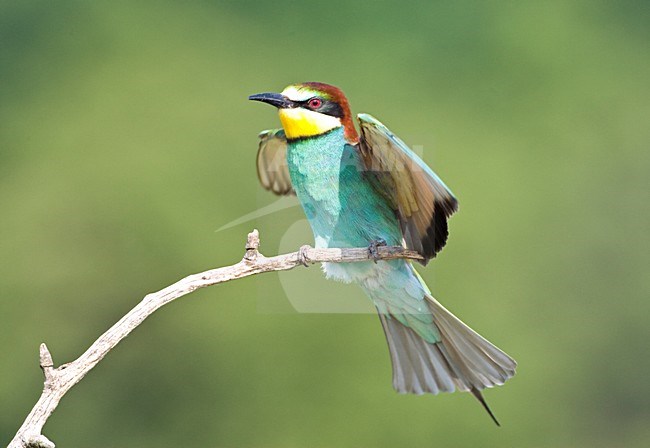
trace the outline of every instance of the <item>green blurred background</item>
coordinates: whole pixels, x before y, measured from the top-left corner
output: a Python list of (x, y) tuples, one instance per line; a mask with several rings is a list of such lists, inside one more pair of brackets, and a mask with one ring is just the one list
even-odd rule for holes
[[(259, 227), (264, 254), (278, 254), (287, 229), (303, 226), (301, 210), (295, 207), (216, 233), (222, 225), (276, 200), (257, 185), (254, 165), (258, 131), (280, 124), (272, 108), (246, 101), (248, 94), (278, 90), (291, 83), (315, 79), (338, 85), (348, 94), (355, 112), (371, 112), (410, 144), (416, 145), (460, 199), (462, 209), (452, 220), (448, 247), (423, 273), (438, 299), (519, 361), (518, 375), (504, 387), (485, 392), (503, 427), (498, 430), (468, 393), (418, 397), (397, 395), (391, 388), (389, 357), (377, 317), (365, 314), (293, 313), (278, 274), (267, 274), (201, 290), (162, 309), (141, 326), (65, 397), (43, 431), (61, 447), (158, 447), (162, 446), (255, 447), (645, 447), (650, 445), (649, 279), (650, 5), (647, 1), (517, 2), (238, 2), (96, 1), (2, 1), (0, 11), (0, 446), (7, 444), (41, 393), (42, 377), (37, 361), (38, 344), (46, 340), (57, 364), (72, 361), (148, 292), (158, 290), (188, 274), (240, 260), (247, 231)], [(283, 274), (296, 281), (313, 275), (306, 288), (327, 288), (316, 267)], [(365, 300), (355, 286), (327, 285), (353, 302)]]

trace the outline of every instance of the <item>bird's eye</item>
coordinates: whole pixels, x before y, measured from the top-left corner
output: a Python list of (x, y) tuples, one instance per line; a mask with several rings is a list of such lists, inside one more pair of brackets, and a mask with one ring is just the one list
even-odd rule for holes
[(312, 98), (308, 101), (308, 105), (310, 109), (318, 109), (322, 104), (322, 100), (319, 98)]

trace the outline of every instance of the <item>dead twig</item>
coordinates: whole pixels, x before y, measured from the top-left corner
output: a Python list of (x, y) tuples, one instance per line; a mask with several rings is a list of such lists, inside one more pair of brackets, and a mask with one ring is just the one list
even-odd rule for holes
[[(255, 230), (248, 234), (245, 255), (239, 263), (191, 275), (155, 293), (149, 294), (127, 314), (101, 336), (75, 361), (55, 368), (51, 354), (44, 342), (40, 347), (40, 365), (45, 375), (44, 386), (41, 396), (7, 448), (54, 448), (55, 444), (40, 433), (47, 420), (56, 408), (62, 397), (108, 354), (115, 346), (155, 311), (170, 302), (198, 289), (256, 274), (267, 272), (288, 270), (303, 264), (325, 262), (356, 262), (369, 261), (370, 256), (368, 248), (336, 248), (320, 249), (303, 246), (299, 251), (267, 258), (259, 252), (259, 232)], [(419, 260), (424, 259), (416, 252), (395, 246), (389, 247), (379, 246), (373, 259), (387, 260), (401, 258)]]

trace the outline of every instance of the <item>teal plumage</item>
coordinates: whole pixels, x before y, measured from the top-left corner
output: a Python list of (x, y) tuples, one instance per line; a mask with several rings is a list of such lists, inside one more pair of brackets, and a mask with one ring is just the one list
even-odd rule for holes
[[(391, 245), (401, 245), (402, 237), (398, 221), (394, 212), (366, 179), (364, 174), (363, 161), (354, 147), (345, 141), (342, 128), (338, 128), (316, 138), (301, 139), (288, 143), (287, 160), (291, 181), (314, 233), (316, 247), (362, 247), (373, 241), (382, 240)], [(374, 264), (372, 261), (346, 264), (324, 263), (324, 271), (329, 278), (347, 282), (358, 282), (382, 312), (395, 316), (402, 323), (415, 330), (421, 337), (429, 342), (439, 342), (439, 335), (424, 301), (425, 291), (409, 264), (402, 259)]]
[[(364, 178), (362, 162), (356, 150), (344, 140), (342, 128), (337, 128), (319, 137), (293, 141), (288, 144), (287, 161), (292, 184), (317, 237), (332, 242), (327, 246), (344, 245), (338, 247), (357, 247), (367, 245), (369, 241), (381, 237), (392, 244), (400, 244), (401, 238), (398, 222), (393, 211)], [(356, 230), (350, 233), (351, 228)]]
[[(258, 160), (258, 173), (263, 186), (279, 194), (296, 194), (313, 230), (316, 247), (362, 247), (378, 240), (390, 245), (404, 245), (421, 253), (427, 261), (442, 249), (447, 239), (447, 219), (457, 208), (457, 201), (448, 188), (429, 167), (383, 125), (369, 115), (359, 114), (361, 137), (356, 133), (345, 96), (335, 87), (319, 83), (306, 83), (288, 87), (282, 94), (258, 94), (249, 98), (276, 105), (285, 131), (267, 131), (262, 133)], [(322, 263), (327, 278), (359, 284), (376, 306), (388, 343), (393, 366), (393, 386), (398, 392), (415, 394), (460, 391), (471, 391), (493, 417), (481, 394), (482, 389), (502, 384), (514, 374), (516, 365), (514, 360), (472, 330), (437, 302), (410, 262), (402, 260), (351, 263)]]

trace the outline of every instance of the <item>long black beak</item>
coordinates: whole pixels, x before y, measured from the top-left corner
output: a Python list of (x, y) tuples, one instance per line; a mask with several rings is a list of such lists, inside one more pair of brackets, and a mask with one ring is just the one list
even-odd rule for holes
[(278, 108), (290, 108), (295, 107), (295, 104), (290, 100), (284, 96), (278, 93), (261, 93), (259, 94), (252, 95), (247, 99), (251, 100), (264, 102), (272, 105)]

